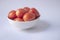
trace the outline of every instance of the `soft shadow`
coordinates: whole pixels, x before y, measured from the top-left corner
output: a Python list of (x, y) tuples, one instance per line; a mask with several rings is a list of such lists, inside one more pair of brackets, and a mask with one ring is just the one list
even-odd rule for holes
[(31, 33), (35, 33), (47, 30), (49, 28), (50, 24), (48, 22), (41, 20), (40, 19), (39, 23), (36, 23), (38, 24), (34, 27), (28, 29), (22, 30), (25, 32)]

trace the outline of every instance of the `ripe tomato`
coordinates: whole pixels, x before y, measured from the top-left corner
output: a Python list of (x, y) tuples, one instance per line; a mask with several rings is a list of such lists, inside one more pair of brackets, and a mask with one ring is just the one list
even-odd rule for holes
[(31, 13), (26, 13), (23, 17), (24, 21), (30, 21), (35, 19), (35, 14)]
[(39, 17), (40, 15), (38, 11), (34, 8), (30, 8), (32, 9), (29, 11), (34, 13), (36, 17)]
[(18, 21), (23, 21), (23, 19), (21, 18), (16, 18), (13, 20)]
[(29, 12), (30, 8), (28, 7), (24, 7), (25, 13), (28, 12)]
[(16, 12), (16, 16), (19, 17), (23, 17), (24, 13), (25, 13), (24, 9), (18, 9)]
[(8, 18), (12, 19), (16, 18), (16, 13), (15, 15), (16, 11), (14, 10), (13, 10), (9, 12), (8, 17)]

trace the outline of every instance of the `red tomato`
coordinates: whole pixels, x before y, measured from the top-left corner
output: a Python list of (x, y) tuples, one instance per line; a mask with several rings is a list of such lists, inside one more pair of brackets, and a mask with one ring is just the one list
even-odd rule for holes
[(39, 12), (34, 8), (31, 8), (30, 12), (36, 13), (35, 14), (35, 16), (38, 17), (40, 16)]
[(25, 12), (27, 12), (31, 9), (29, 7), (24, 7)]
[(16, 18), (16, 13), (15, 15), (16, 11), (14, 10), (13, 10), (9, 12), (8, 17), (8, 18), (12, 19)]
[(18, 9), (16, 12), (16, 16), (19, 17), (23, 17), (24, 13), (25, 13), (24, 9)]
[(21, 18), (16, 18), (13, 20), (18, 21), (23, 21), (23, 19)]
[(23, 17), (24, 21), (30, 21), (35, 19), (35, 14), (31, 13), (26, 13), (26, 15), (25, 13)]

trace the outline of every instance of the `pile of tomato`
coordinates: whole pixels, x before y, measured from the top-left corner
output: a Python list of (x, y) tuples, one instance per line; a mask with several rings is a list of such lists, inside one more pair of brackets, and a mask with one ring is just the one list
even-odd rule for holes
[(40, 18), (40, 15), (37, 9), (35, 8), (23, 7), (25, 8), (20, 8), (16, 10), (11, 10), (8, 15), (8, 18), (15, 21), (31, 21), (37, 19), (39, 16)]

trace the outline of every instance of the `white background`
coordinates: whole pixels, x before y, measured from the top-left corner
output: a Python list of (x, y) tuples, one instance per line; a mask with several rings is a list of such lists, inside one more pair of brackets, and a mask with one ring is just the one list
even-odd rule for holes
[[(60, 0), (0, 0), (0, 40), (60, 40)], [(8, 12), (11, 10), (25, 7), (26, 6), (31, 7), (35, 7), (37, 10), (38, 8), (38, 10), (40, 13), (41, 14), (40, 21), (41, 22), (37, 23), (36, 27), (25, 30), (18, 30), (20, 31), (16, 30), (13, 30), (10, 26), (7, 19)]]

